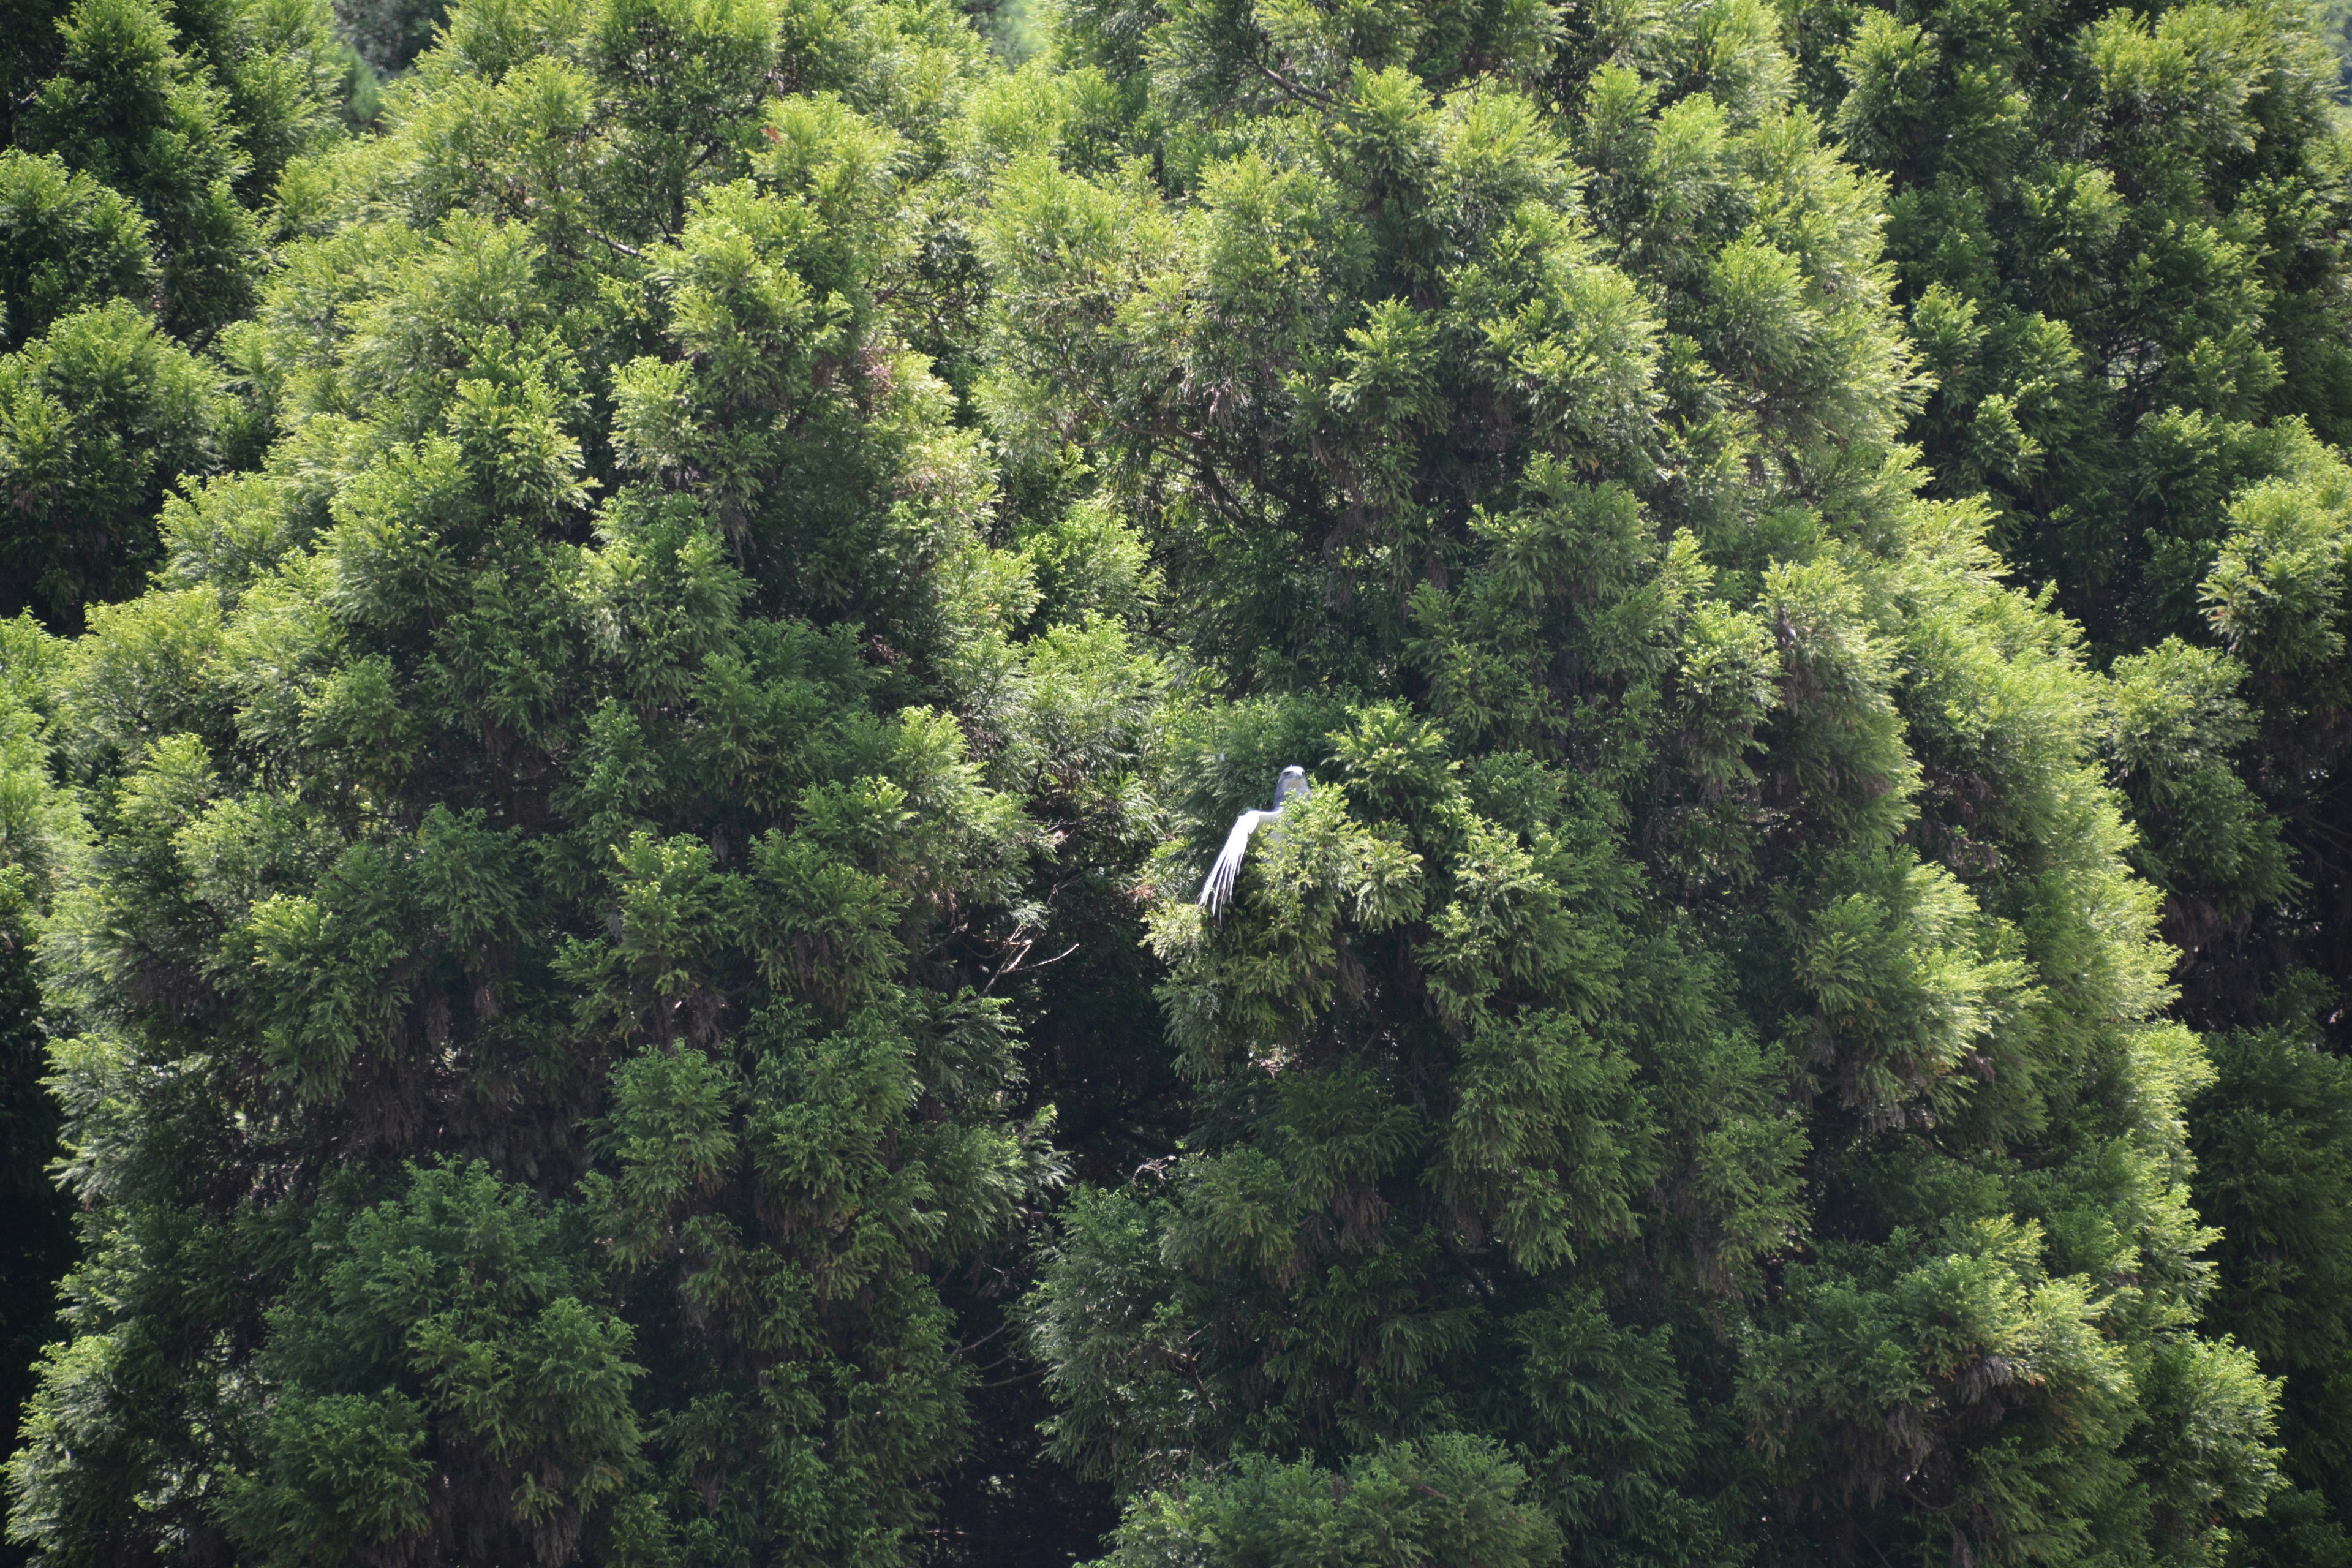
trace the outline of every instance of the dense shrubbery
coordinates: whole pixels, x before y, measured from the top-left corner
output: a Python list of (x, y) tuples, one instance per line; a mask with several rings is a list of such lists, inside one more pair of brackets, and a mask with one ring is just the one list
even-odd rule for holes
[[(2325, 43), (2298, 12), (2205, 3), (2140, 13), (1721, 0), (1686, 7), (1073, 0), (1051, 13), (927, 0), (462, 0), (449, 14), (284, 0), (82, 0), (18, 16), (0, 189), (0, 1091), (9, 1199), (79, 1238), (59, 1303), (13, 1291), (11, 1539), (38, 1562), (1267, 1564), (2352, 1563), (2343, 1389), (2352, 1374), (2352, 1079), (2342, 1065), (2352, 485), (2346, 128)], [(1292, 763), (1315, 786), (1256, 837), (1224, 914), (1193, 901), (1212, 852)], [(6, 1267), (37, 1279), (67, 1248), (34, 1225)]]

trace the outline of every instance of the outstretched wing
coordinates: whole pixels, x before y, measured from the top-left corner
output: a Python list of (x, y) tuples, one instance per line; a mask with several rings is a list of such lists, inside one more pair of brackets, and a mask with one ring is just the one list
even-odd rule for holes
[(1204, 881), (1198, 901), (1214, 915), (1230, 903), (1234, 886), (1251, 837), (1261, 822), (1275, 814), (1253, 810), (1244, 812), (1236, 820), (1221, 852)]

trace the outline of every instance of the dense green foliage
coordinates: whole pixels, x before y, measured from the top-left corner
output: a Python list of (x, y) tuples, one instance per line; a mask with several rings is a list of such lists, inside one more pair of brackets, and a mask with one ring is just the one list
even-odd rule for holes
[[(1837, 0), (1554, 7), (1529, 0), (1067, 0), (1052, 9), (926, 0), (25, 1), (0, 75), (0, 1099), (11, 1237), (9, 1538), (39, 1563), (1192, 1564), (1202, 1568), (2352, 1563), (2352, 1082), (2337, 991), (2352, 975), (2352, 863), (2343, 834), (2352, 633), (2352, 137), (2317, 17), (2212, 0), (2139, 11)], [(1230, 910), (1196, 901), (1212, 854), (1289, 763), (1313, 784), (1251, 840)]]
[(2203, 1215), (2222, 1231), (2217, 1249), (2221, 1282), (2212, 1312), (2284, 1378), (2281, 1421), (2292, 1472), (2305, 1489), (2274, 1499), (2267, 1519), (2254, 1529), (2243, 1562), (2327, 1567), (2352, 1563), (2352, 1543), (2342, 1525), (2352, 1514), (2344, 1458), (2352, 1448), (2352, 1415), (2345, 1408), (2352, 1353), (2352, 1230), (2344, 1224), (2352, 1198), (2352, 1075), (2343, 1058), (2323, 1053), (2302, 1027), (2288, 1026), (2231, 1033), (2213, 1041), (2215, 1077), (2195, 1109), (2199, 1195)]
[[(315, 149), (337, 129), (352, 57), (336, 37), (326, 6), (296, 0), (236, 0), (166, 11), (148, 0), (80, 0), (58, 12), (36, 4), (10, 15), (10, 157), (46, 156), (137, 207), (154, 255), (153, 297), (166, 323), (184, 335), (205, 339), (251, 307), (265, 209), (289, 161)], [(42, 181), (11, 169), (12, 252), (20, 235), (49, 253), (37, 258), (54, 267), (58, 245), (78, 238), (73, 209), (95, 206), (99, 195), (79, 182)], [(145, 272), (115, 258), (137, 240), (117, 213), (107, 212), (101, 275), (79, 286), (145, 298)], [(16, 340), (32, 335), (41, 318), (31, 313), (20, 326), (13, 278), (8, 331)]]
[[(392, 109), (389, 132), (307, 169), (310, 237), (282, 247), (243, 350), (270, 377), (277, 438), (259, 464), (172, 497), (156, 591), (94, 616), (59, 680), (60, 763), (94, 813), (92, 867), (54, 917), (55, 981), (88, 1029), (55, 1050), (85, 1252), (15, 1469), (17, 1533), (58, 1564), (139, 1553), (283, 1563), (413, 1558), (906, 1562), (926, 1520), (919, 1484), (957, 1457), (966, 1370), (934, 1270), (986, 1254), (1055, 1177), (1045, 1126), (1022, 1118), (1004, 1004), (978, 988), (999, 967), (1041, 827), (998, 783), (1074, 763), (1027, 724), (1024, 564), (978, 539), (992, 484), (975, 440), (898, 324), (954, 305), (924, 271), (940, 127), (980, 50), (951, 13), (879, 9), (782, 38), (765, 7), (683, 4), (554, 18), (497, 5), (469, 12)], [(1037, 659), (1103, 658), (1117, 626), (1047, 622)], [(987, 700), (1001, 767), (985, 771), (949, 709)], [(527, 184), (476, 172), (528, 152)], [(827, 90), (773, 101), (772, 72)]]
[[(1921, 500), (1898, 437), (1915, 384), (1877, 264), (1873, 187), (1840, 168), (1796, 104), (1769, 13), (1732, 6), (1545, 38), (1523, 13), (1471, 8), (1367, 35), (1304, 11), (1086, 13), (1062, 101), (1000, 180), (992, 216), (1003, 423), (1076, 435), (1168, 561), (1171, 617), (1217, 677), (1171, 748), (1171, 804), (1202, 831), (1162, 855), (1153, 926), (1172, 1044), (1202, 1100), (1184, 1155), (1075, 1207), (1039, 1298), (1039, 1342), (1064, 1399), (1058, 1450), (1148, 1497), (1206, 1459), (1309, 1452), (1335, 1468), (1443, 1436), (1512, 1444), (1577, 1561), (2206, 1561), (2272, 1485), (2266, 1389), (2244, 1352), (2194, 1328), (2204, 1289), (2179, 1107), (2204, 1073), (2193, 1037), (2159, 1019), (2167, 963), (2099, 767), (2103, 697), (2063, 622), (1993, 577), (1981, 508)], [(1187, 899), (1202, 850), (1281, 760), (1296, 757), (1321, 782), (1216, 925)], [(1139, 104), (1159, 180), (1105, 161), (1083, 135), (1088, 70)]]
[(81, 837), (71, 807), (49, 778), (43, 743), (50, 680), (58, 664), (58, 647), (26, 617), (0, 625), (0, 1202), (10, 1219), (0, 1237), (0, 1433), (15, 1451), (18, 1415), (32, 1391), (32, 1370), (39, 1350), (58, 1332), (51, 1284), (70, 1247), (70, 1206), (50, 1179), (49, 1161), (58, 1143), (59, 1108), (42, 1089), (50, 1034), (33, 960), (43, 915)]
[[(80, 630), (86, 605), (135, 595), (158, 559), (157, 510), (172, 482), (257, 456), (268, 419), (225, 363), (200, 352), (254, 300), (274, 190), (289, 161), (331, 140), (363, 72), (323, 7), (291, 0), (162, 8), (141, 0), (24, 1), (0, 12), (0, 615), (32, 610), (57, 630)], [(6, 1363), (0, 1375), (11, 1445), (31, 1351), (47, 1335), (54, 1281), (72, 1253), (49, 1195), (58, 1104), (43, 1088), (45, 1029), (28, 947), (49, 872), (6, 892), (0, 937), (0, 1127), (5, 1127), (8, 1198), (26, 1221), (9, 1236)], [(6, 645), (10, 789), (20, 795), (47, 774), (38, 721), (47, 710), (47, 658), (21, 639)], [(1, 861), (22, 868), (38, 861), (13, 831)]]
[[(2083, 626), (2115, 680), (2108, 756), (2139, 835), (2134, 862), (2166, 895), (2164, 932), (2184, 952), (2182, 1017), (2212, 1031), (2305, 1030), (2315, 1016), (2333, 1049), (2352, 1043), (2329, 987), (2352, 980), (2352, 843), (2343, 833), (2352, 759), (2351, 580), (2352, 477), (2336, 448), (2352, 434), (2351, 132), (2338, 106), (2340, 61), (2291, 8), (2190, 4), (2144, 16), (2129, 8), (1998, 12), (1956, 5), (1808, 6), (1800, 27), (1808, 91), (1855, 156), (1889, 176), (1889, 251), (1937, 391), (1913, 425), (1943, 494), (1990, 498), (2001, 549)], [(2352, 1361), (2331, 1334), (2281, 1336), (2266, 1328), (2303, 1268), (2323, 1270), (2347, 1205), (2323, 1186), (2325, 1226), (2272, 1240), (2268, 1265), (2228, 1241), (2216, 1317), (2288, 1377), (2290, 1471), (2343, 1505), (2340, 1436), (2319, 1437)], [(2271, 1054), (2216, 1047), (2224, 1078), (2207, 1103), (2219, 1120), (2263, 1104), (2280, 1139), (2329, 1144), (2344, 1091)], [(2265, 1157), (2234, 1136), (2202, 1151), (2211, 1189), (2248, 1191)], [(2270, 1233), (2272, 1220), (2218, 1199), (2204, 1210), (2214, 1224)], [(2318, 1561), (2308, 1540), (2276, 1560)], [(2352, 1560), (2352, 1535), (2321, 1553)]]
[(2184, 950), (2189, 1016), (2217, 1028), (2257, 1023), (2266, 996), (2298, 967), (2352, 974), (2352, 859), (2337, 829), (2352, 710), (2345, 658), (2347, 479), (2330, 444), (2352, 437), (2352, 263), (2346, 252), (2352, 139), (2336, 102), (2337, 59), (2287, 8), (2192, 4), (2164, 10), (2000, 11), (1959, 4), (1810, 8), (1803, 26), (1808, 85), (1854, 154), (1891, 177), (1889, 246), (1937, 392), (1916, 426), (1939, 490), (1992, 499), (2000, 544), (2033, 581), (2050, 580), (2104, 658), (2129, 655), (2116, 762), (2146, 840), (2138, 863), (2168, 895), (2168, 932)]
[(32, 609), (56, 629), (79, 630), (85, 605), (135, 595), (157, 561), (156, 510), (173, 480), (256, 461), (268, 428), (267, 380), (236, 325), (256, 305), (266, 242), (290, 214), (278, 188), (289, 163), (339, 139), (351, 92), (373, 79), (337, 33), (323, 0), (232, 0), (166, 9), (147, 0), (83, 0), (61, 9), (37, 1), (0, 13), (14, 45), (0, 64), (7, 144), (0, 147), (0, 490), (13, 521), (0, 552), (0, 611)]

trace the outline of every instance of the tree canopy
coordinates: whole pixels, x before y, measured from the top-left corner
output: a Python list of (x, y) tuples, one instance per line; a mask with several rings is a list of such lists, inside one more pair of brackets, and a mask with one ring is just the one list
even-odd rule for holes
[[(2352, 128), (2318, 20), (2264, 4), (2085, 6), (1077, 0), (1034, 11), (923, 0), (459, 0), (445, 15), (282, 0), (38, 0), (18, 17), (1, 168), (0, 622), (0, 1181), (36, 1225), (6, 1266), (45, 1286), (13, 1317), (8, 1538), (37, 1563), (1195, 1564), (1202, 1568), (2351, 1563), (2351, 1076), (2336, 987), (2352, 977), (2345, 837)], [(1197, 897), (1227, 830), (1295, 764), (1312, 784), (1250, 839), (1230, 909)]]

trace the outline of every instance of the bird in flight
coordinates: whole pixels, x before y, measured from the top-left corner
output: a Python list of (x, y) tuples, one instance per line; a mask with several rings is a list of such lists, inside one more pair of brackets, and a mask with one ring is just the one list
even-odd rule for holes
[(1225, 843), (1204, 882), (1198, 902), (1214, 915), (1231, 902), (1234, 886), (1250, 839), (1258, 826), (1279, 816), (1290, 798), (1307, 799), (1312, 793), (1302, 766), (1286, 766), (1278, 776), (1273, 809), (1244, 811), (1235, 820)]

